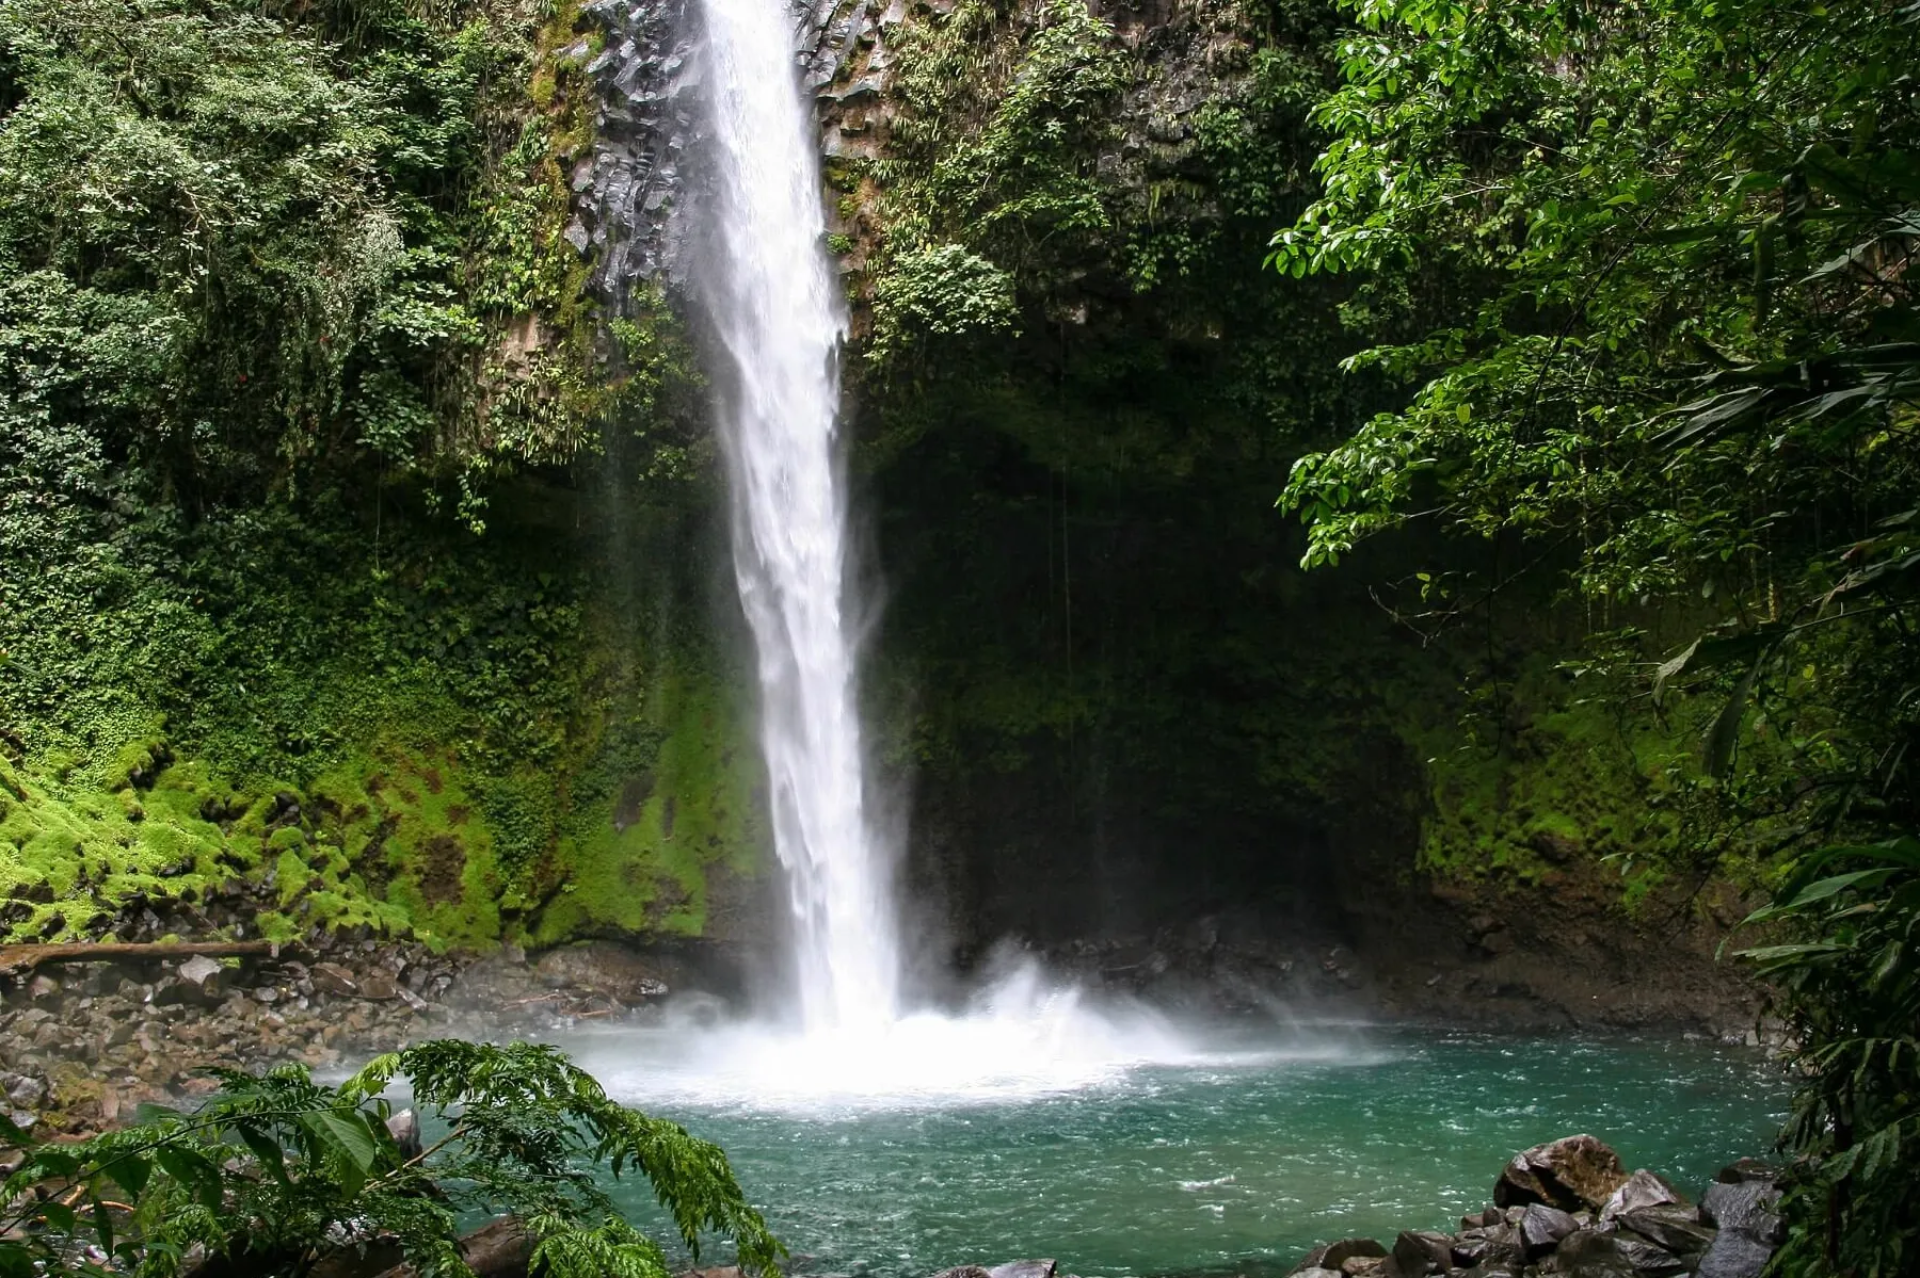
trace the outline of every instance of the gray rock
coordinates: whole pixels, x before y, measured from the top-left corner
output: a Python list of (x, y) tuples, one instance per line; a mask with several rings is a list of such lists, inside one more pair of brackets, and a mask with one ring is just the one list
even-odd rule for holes
[(1780, 1194), (1770, 1183), (1758, 1180), (1736, 1183), (1717, 1183), (1709, 1187), (1700, 1206), (1700, 1218), (1725, 1233), (1730, 1231), (1746, 1235), (1759, 1242), (1777, 1245), (1783, 1238), (1782, 1223), (1775, 1210)]
[(1391, 1253), (1391, 1258), (1395, 1269), (1402, 1278), (1421, 1278), (1434, 1269), (1444, 1273), (1452, 1267), (1450, 1240), (1443, 1234), (1418, 1231), (1403, 1231), (1397, 1237)]
[(1564, 1238), (1574, 1233), (1578, 1227), (1577, 1222), (1566, 1212), (1544, 1204), (1535, 1203), (1526, 1207), (1517, 1227), (1524, 1252), (1529, 1261), (1536, 1260), (1554, 1250)]
[(315, 989), (320, 992), (341, 997), (352, 997), (360, 994), (360, 984), (351, 971), (342, 965), (330, 962), (320, 962), (313, 965), (311, 972), (311, 979)]
[(223, 977), (226, 970), (218, 960), (205, 955), (196, 955), (181, 963), (176, 972), (180, 985), (202, 997), (217, 999), (220, 995)]
[(1723, 1168), (1716, 1174), (1715, 1179), (1718, 1183), (1736, 1184), (1751, 1181), (1763, 1181), (1770, 1184), (1776, 1182), (1779, 1176), (1778, 1169), (1762, 1161), (1750, 1158), (1743, 1158)]
[(1736, 1231), (1723, 1230), (1701, 1258), (1695, 1271), (1696, 1278), (1758, 1278), (1769, 1262), (1775, 1249), (1772, 1245)]
[(1613, 1192), (1602, 1209), (1600, 1219), (1608, 1220), (1630, 1211), (1653, 1207), (1684, 1204), (1686, 1200), (1671, 1184), (1653, 1173), (1643, 1169), (1634, 1171), (1625, 1183)]
[(16, 1075), (6, 1090), (6, 1098), (17, 1109), (31, 1109), (38, 1106), (44, 1099), (49, 1088), (43, 1080), (26, 1075)]
[(1008, 1262), (993, 1267), (988, 1270), (990, 1278), (1055, 1278), (1057, 1265), (1054, 1259), (1028, 1259)]
[(410, 1108), (392, 1115), (386, 1122), (386, 1126), (404, 1157), (411, 1159), (419, 1157), (424, 1149), (418, 1115)]
[(1672, 1278), (1686, 1271), (1687, 1265), (1672, 1253), (1630, 1235), (1594, 1230), (1582, 1230), (1564, 1238), (1555, 1254), (1554, 1264), (1558, 1271), (1574, 1278)]
[(1701, 1224), (1692, 1209), (1676, 1205), (1635, 1209), (1616, 1217), (1613, 1223), (1622, 1231), (1628, 1231), (1673, 1253), (1683, 1256), (1696, 1256), (1705, 1251), (1714, 1239), (1715, 1232), (1712, 1227)]
[(1389, 1255), (1388, 1250), (1376, 1240), (1364, 1238), (1354, 1238), (1339, 1241), (1316, 1248), (1294, 1269), (1296, 1273), (1316, 1268), (1340, 1271), (1349, 1259), (1383, 1259)]

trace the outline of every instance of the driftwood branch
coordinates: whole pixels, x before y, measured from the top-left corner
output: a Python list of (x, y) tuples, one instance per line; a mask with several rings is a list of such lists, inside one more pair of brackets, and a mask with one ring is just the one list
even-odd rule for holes
[(0, 945), (0, 975), (20, 977), (43, 965), (63, 963), (182, 959), (198, 955), (221, 957), (256, 955), (276, 956), (285, 946), (266, 940), (162, 943), (90, 942)]

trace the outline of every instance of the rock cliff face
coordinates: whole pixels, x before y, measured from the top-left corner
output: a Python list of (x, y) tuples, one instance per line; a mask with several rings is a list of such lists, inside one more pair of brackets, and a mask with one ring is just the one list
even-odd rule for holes
[[(1330, 75), (1331, 10), (1307, 0), (1158, 0), (1132, 5), (1065, 0), (815, 0), (793, 7), (795, 64), (818, 113), (830, 233), (853, 315), (847, 403), (855, 473), (874, 530), (888, 610), (871, 655), (872, 712), (888, 785), (914, 799), (906, 876), (919, 927), (963, 966), (1014, 935), (1088, 977), (1127, 987), (1201, 985), (1227, 1002), (1258, 984), (1415, 1015), (1738, 1030), (1751, 1007), (1745, 987), (1710, 958), (1737, 899), (1712, 918), (1648, 881), (1635, 917), (1621, 912), (1619, 881), (1595, 862), (1672, 835), (1654, 819), (1655, 761), (1688, 747), (1579, 712), (1554, 660), (1578, 635), (1526, 604), (1467, 640), (1394, 623), (1398, 549), (1341, 573), (1301, 574), (1296, 533), (1270, 509), (1294, 456), (1370, 414), (1392, 390), (1338, 373), (1345, 293), (1261, 274), (1266, 240), (1307, 195), (1315, 143), (1307, 112)], [(600, 1), (585, 12), (608, 36), (589, 68), (603, 96), (593, 157), (576, 171), (574, 237), (593, 261), (594, 290), (619, 314), (641, 288), (683, 294), (701, 254), (699, 6), (684, 0)], [(1634, 964), (1667, 934), (1655, 990)], [(1220, 934), (1211, 945), (1187, 944), (1197, 918)], [(964, 259), (970, 273), (915, 270)]]

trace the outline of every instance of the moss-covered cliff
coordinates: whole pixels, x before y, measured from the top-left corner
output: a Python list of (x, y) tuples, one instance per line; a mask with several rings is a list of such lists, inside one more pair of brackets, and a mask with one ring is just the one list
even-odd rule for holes
[[(673, 280), (620, 274), (673, 256), (644, 242), (676, 208), (682, 84), (620, 85), (678, 64), (674, 4), (641, 13), (482, 0), (456, 6), (191, 7), (147, 0), (118, 35), (155, 55), (116, 79), (82, 7), (28, 3), (5, 10), (1, 335), (9, 352), (0, 476), (0, 919), (13, 938), (89, 932), (129, 901), (198, 898), (231, 876), (273, 883), (267, 936), (362, 923), (468, 948), (582, 935), (748, 935), (768, 865), (747, 688), (715, 524), (716, 471), (692, 341), (674, 316)], [(1570, 857), (1627, 859), (1643, 892), (1685, 801), (1692, 731), (1555, 668), (1585, 625), (1498, 564), (1502, 546), (1383, 543), (1345, 575), (1303, 575), (1298, 532), (1272, 509), (1293, 457), (1397, 401), (1394, 384), (1340, 372), (1358, 303), (1337, 285), (1262, 271), (1267, 238), (1312, 195), (1310, 108), (1331, 81), (1332, 10), (1314, 0), (1202, 0), (1123, 8), (1066, 0), (876, 5), (850, 0), (811, 13), (805, 53), (821, 113), (834, 235), (856, 325), (849, 390), (854, 465), (886, 601), (868, 688), (889, 777), (914, 803), (910, 882), (971, 943), (1003, 931), (1131, 930), (1228, 903), (1281, 911), (1338, 901), (1354, 879), (1427, 871), (1524, 887)], [(1466, 625), (1438, 625), (1449, 574), (1470, 566), (1501, 585)]]

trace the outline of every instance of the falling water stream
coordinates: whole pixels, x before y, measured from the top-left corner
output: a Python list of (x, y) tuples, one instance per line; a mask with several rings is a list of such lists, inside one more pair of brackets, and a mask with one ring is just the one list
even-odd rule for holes
[(780, 0), (703, 0), (717, 197), (717, 255), (708, 279), (710, 316), (730, 361), (722, 410), (732, 483), (734, 561), (739, 593), (757, 648), (762, 727), (776, 849), (790, 885), (795, 966), (803, 1025), (813, 1032), (884, 1027), (898, 1012), (899, 953), (886, 856), (869, 816), (856, 691), (855, 651), (848, 618), (847, 496), (837, 440), (838, 348), (845, 329), (828, 260), (814, 129), (798, 93), (791, 32)]

